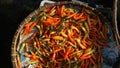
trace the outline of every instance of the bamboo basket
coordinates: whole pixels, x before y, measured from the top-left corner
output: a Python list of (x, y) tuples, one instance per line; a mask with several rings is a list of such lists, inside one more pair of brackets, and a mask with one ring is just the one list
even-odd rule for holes
[[(100, 12), (93, 8), (87, 5), (82, 4), (70, 1), (65, 1), (63, 2), (59, 2), (51, 4), (46, 4), (46, 5), (35, 10), (28, 15), (20, 24), (17, 30), (16, 29), (16, 33), (15, 33), (12, 41), (11, 52), (11, 59), (13, 66), (13, 68), (18, 68), (17, 65), (17, 60), (16, 59), (17, 53), (16, 48), (17, 50), (17, 44), (19, 40), (19, 35), (23, 28), (23, 25), (31, 20), (31, 17), (35, 15), (38, 15), (40, 11), (41, 11), (47, 8), (51, 7), (55, 5), (63, 5), (61, 4), (70, 5), (74, 5), (78, 7), (82, 6), (83, 6), (91, 10), (92, 10), (97, 14), (101, 16), (103, 17), (101, 18), (104, 18), (106, 22), (109, 22), (105, 16), (100, 13)], [(114, 29), (113, 29), (115, 40), (117, 44), (117, 47), (119, 45), (118, 38), (118, 32), (116, 27), (117, 25), (116, 21), (115, 20), (117, 19), (114, 18), (113, 20), (116, 22), (113, 22), (113, 25)], [(76, 8), (78, 9), (80, 8)]]

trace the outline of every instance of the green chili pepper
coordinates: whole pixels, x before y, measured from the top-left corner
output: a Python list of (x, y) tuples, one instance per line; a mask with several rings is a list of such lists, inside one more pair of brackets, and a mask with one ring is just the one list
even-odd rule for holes
[(63, 28), (63, 24), (60, 24), (59, 29), (58, 27), (57, 32), (60, 32)]
[(41, 54), (40, 50), (36, 47), (36, 42), (34, 42), (34, 47), (37, 51), (40, 55)]
[(42, 19), (46, 20), (47, 16), (46, 18), (47, 15), (46, 12), (43, 11), (41, 14), (42, 16), (38, 19), (42, 20)]
[[(78, 50), (80, 51), (77, 51), (69, 55), (70, 56), (77, 54), (76, 55), (79, 53), (84, 51), (82, 50)], [(78, 56), (77, 55), (77, 57), (78, 57)]]
[(100, 31), (101, 36), (105, 39), (105, 36), (104, 36), (102, 31)]
[(42, 38), (46, 38), (44, 37), (46, 36), (43, 35), (39, 36), (38, 40), (43, 42), (44, 43), (46, 42), (42, 40), (44, 39)]
[(63, 17), (61, 18), (62, 22), (65, 22), (67, 20), (65, 19), (67, 18)]
[(53, 26), (49, 26), (50, 28), (50, 30), (54, 30), (55, 27)]
[(22, 43), (21, 47), (19, 51), (21, 53), (23, 50), (25, 46), (25, 43)]
[(60, 42), (58, 41), (56, 43), (58, 46)]
[(36, 27), (40, 32), (41, 29), (39, 25), (36, 25)]
[(68, 41), (68, 42), (71, 46), (76, 48), (77, 46), (72, 43)]
[(68, 61), (68, 68), (71, 68), (71, 63), (69, 58)]
[(39, 60), (35, 60), (37, 61), (29, 61), (28, 64), (35, 64), (39, 62)]
[(50, 68), (50, 62), (48, 62), (47, 61), (46, 68)]
[(85, 26), (87, 31), (88, 34), (90, 30), (90, 28), (89, 30), (88, 24), (89, 23), (85, 22)]
[(85, 56), (89, 55), (95, 51), (94, 49), (84, 54), (83, 56)]
[(87, 35), (88, 37), (88, 33), (86, 29), (84, 29), (86, 28), (81, 25), (83, 24), (80, 24), (80, 26), (84, 32), (86, 37)]
[(91, 11), (91, 15), (97, 15), (95, 13)]
[(48, 18), (46, 16), (42, 16), (44, 17), (42, 18), (46, 20)]
[(37, 20), (37, 16), (33, 16), (30, 21), (33, 22), (35, 22)]

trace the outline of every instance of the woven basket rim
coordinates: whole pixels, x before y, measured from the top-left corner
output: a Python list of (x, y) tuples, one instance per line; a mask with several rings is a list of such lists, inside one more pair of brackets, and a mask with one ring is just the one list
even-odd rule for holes
[[(13, 65), (13, 68), (17, 68), (17, 64), (16, 55), (17, 55), (16, 48), (17, 45), (15, 44), (17, 44), (17, 40), (19, 36), (19, 34), (22, 29), (24, 24), (30, 21), (31, 17), (38, 14), (40, 11), (45, 9), (46, 8), (52, 7), (52, 6), (56, 5), (69, 4), (73, 5), (84, 6), (90, 9), (93, 9), (93, 8), (87, 5), (74, 2), (70, 1), (64, 1), (62, 2), (58, 2), (51, 4), (47, 4), (44, 6), (40, 7), (32, 12), (21, 22), (16, 31), (13, 38), (11, 48), (11, 58), (12, 56), (11, 60)], [(118, 41), (118, 36), (116, 35), (116, 31), (114, 31), (115, 35), (114, 34), (115, 38), (115, 39), (117, 42), (116, 41), (117, 45), (120, 43), (118, 43), (117, 39)], [(98, 11), (94, 8), (94, 11), (97, 12), (98, 12), (98, 14), (103, 16), (103, 18), (104, 16), (106, 20), (107, 20), (105, 16), (101, 14), (102, 13)], [(112, 25), (115, 27), (116, 27), (116, 25)], [(114, 22), (114, 24), (115, 24), (115, 23)]]
[(115, 28), (117, 36), (118, 36), (119, 44), (120, 42), (120, 37), (118, 28), (117, 24), (118, 26), (117, 18), (118, 14), (117, 16), (118, 8), (118, 0), (115, 0), (113, 6), (113, 10), (114, 8), (113, 13), (113, 22), (115, 23), (115, 27), (117, 28)]

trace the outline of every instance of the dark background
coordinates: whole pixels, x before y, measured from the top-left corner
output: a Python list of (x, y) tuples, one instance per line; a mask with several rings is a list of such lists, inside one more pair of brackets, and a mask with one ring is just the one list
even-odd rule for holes
[[(0, 68), (12, 68), (11, 57), (11, 45), (13, 37), (20, 23), (23, 21), (25, 17), (33, 11), (38, 8), (41, 1), (42, 0), (0, 0), (0, 32), (1, 30), (0, 35), (0, 53), (1, 51), (0, 56)], [(110, 1), (104, 0), (80, 0), (83, 1), (88, 2), (90, 5), (94, 7), (94, 4), (103, 5), (105, 7), (113, 8), (113, 0), (108, 0)], [(59, 0), (55, 0), (57, 1)]]

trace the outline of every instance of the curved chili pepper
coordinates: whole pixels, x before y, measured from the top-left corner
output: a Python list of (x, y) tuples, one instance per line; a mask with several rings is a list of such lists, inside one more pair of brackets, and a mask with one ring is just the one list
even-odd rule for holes
[(69, 28), (68, 31), (68, 37), (70, 41), (74, 44), (76, 44), (76, 41), (73, 39), (71, 34), (72, 34), (71, 30)]

